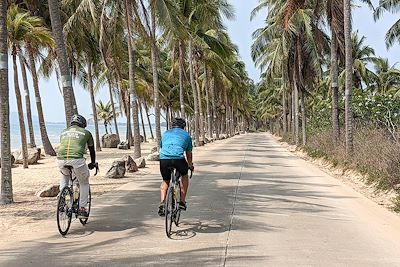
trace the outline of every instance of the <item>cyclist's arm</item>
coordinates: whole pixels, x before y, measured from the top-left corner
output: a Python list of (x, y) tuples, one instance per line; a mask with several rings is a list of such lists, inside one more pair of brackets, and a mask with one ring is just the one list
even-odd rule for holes
[(186, 156), (189, 167), (192, 167), (193, 165), (193, 155), (191, 151), (186, 151)]
[(88, 146), (89, 152), (90, 150), (91, 163), (93, 164), (97, 163), (96, 162), (95, 147), (93, 146)]
[[(88, 143), (87, 141), (88, 148), (90, 152), (91, 161), (91, 165), (93, 165), (96, 163), (96, 157), (94, 143), (93, 137), (90, 132), (88, 132), (89, 134)], [(93, 166), (89, 166), (91, 167)]]

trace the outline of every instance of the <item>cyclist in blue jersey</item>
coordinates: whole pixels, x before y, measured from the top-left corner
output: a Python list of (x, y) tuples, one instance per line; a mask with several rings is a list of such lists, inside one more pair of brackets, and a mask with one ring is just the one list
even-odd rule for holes
[(181, 181), (181, 200), (179, 205), (182, 210), (186, 210), (186, 196), (189, 184), (188, 173), (188, 169), (194, 170), (192, 152), (193, 148), (192, 139), (188, 132), (185, 131), (186, 123), (184, 119), (180, 118), (175, 118), (172, 123), (172, 129), (165, 132), (160, 143), (161, 147), (160, 154), (160, 170), (163, 180), (160, 187), (160, 192), (161, 202), (159, 206), (158, 213), (161, 217), (165, 215), (164, 204), (171, 177), (171, 167), (175, 168), (182, 176)]

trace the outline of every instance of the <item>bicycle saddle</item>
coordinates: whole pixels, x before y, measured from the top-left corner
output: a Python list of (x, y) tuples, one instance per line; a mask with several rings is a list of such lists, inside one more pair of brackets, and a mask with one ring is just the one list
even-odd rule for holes
[(73, 168), (73, 166), (66, 165), (63, 167), (69, 169), (67, 170), (72, 170)]

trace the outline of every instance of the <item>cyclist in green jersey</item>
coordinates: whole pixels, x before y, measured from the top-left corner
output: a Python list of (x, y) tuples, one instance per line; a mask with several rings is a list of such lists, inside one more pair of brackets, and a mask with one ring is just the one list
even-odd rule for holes
[[(57, 158), (58, 160), (58, 166), (62, 175), (60, 182), (60, 191), (70, 182), (69, 171), (65, 166), (72, 166), (79, 183), (80, 191), (80, 199), (78, 217), (83, 218), (89, 217), (86, 209), (89, 191), (89, 178), (90, 174), (89, 171), (95, 167), (95, 154), (94, 141), (91, 133), (85, 129), (87, 125), (86, 120), (83, 116), (77, 114), (72, 116), (70, 127), (66, 129), (61, 133), (60, 140), (60, 145)], [(91, 162), (87, 166), (85, 157), (83, 156), (87, 145), (90, 152)]]

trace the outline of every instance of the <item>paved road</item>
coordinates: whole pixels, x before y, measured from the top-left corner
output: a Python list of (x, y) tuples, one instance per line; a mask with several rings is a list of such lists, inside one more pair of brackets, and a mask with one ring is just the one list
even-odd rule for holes
[(61, 238), (56, 231), (55, 222), (44, 222), (40, 227), (40, 237), (30, 238), (22, 242), (10, 242), (8, 249), (0, 250), (0, 266), (249, 266), (400, 266), (400, 219), (313, 166), (287, 152), (267, 134), (247, 134), (210, 145), (194, 155), (197, 171), (191, 182), (189, 205), (189, 210), (183, 214), (183, 222), (170, 241), (164, 234), (164, 221), (156, 215), (159, 181), (159, 177), (138, 178), (137, 182), (125, 185), (117, 191), (105, 195), (95, 201), (90, 223), (85, 228), (75, 221), (67, 238)]

